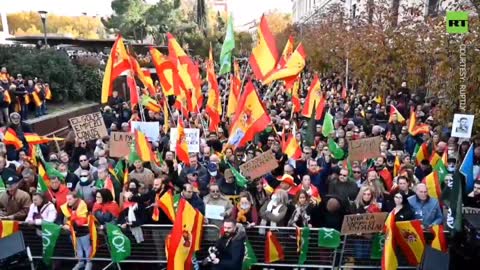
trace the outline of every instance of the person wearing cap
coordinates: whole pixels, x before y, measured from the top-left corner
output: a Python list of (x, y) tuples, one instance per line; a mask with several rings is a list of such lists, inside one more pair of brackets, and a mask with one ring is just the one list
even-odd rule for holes
[(279, 186), (278, 184), (277, 190), (280, 189), (285, 191), (288, 193), (289, 199), (293, 199), (294, 196), (295, 198), (296, 192), (296, 185), (292, 176), (287, 174), (283, 174), (282, 176), (277, 177), (278, 182), (279, 180)]
[[(207, 166), (207, 170), (209, 175), (209, 184), (214, 183), (219, 183), (223, 181), (224, 181), (224, 177), (222, 173), (220, 171), (218, 165), (218, 163), (214, 162), (209, 162)], [(211, 158), (217, 155), (212, 155), (210, 159), (211, 160), (213, 159)]]
[(20, 180), (17, 176), (11, 176), (3, 181), (5, 181), (6, 191), (1, 193), (0, 194), (0, 219), (7, 220), (13, 220), (24, 221), (27, 216), (30, 207), (31, 201), (30, 195), (26, 192), (17, 188)]
[(199, 163), (196, 154), (192, 154), (189, 158), (189, 166), (183, 166), (179, 177), (181, 182), (185, 183), (187, 182), (187, 178), (186, 173), (192, 169), (198, 173), (199, 181), (201, 180), (203, 182), (208, 183), (209, 179), (209, 176), (206, 168)]

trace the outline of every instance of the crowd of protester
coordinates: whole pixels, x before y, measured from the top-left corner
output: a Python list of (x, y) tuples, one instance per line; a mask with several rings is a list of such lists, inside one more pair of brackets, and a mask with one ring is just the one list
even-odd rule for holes
[[(161, 164), (131, 160), (127, 179), (122, 183), (115, 181), (114, 194), (105, 189), (105, 182), (108, 177), (112, 179), (122, 178), (112, 174), (111, 168), (124, 161), (109, 157), (109, 137), (87, 142), (76, 140), (71, 130), (60, 152), (43, 149), (45, 159), (57, 169), (61, 175), (49, 175), (50, 185), (44, 194), (37, 192), (37, 171), (27, 149), (7, 154), (9, 146), (0, 148), (0, 174), (6, 185), (6, 191), (0, 194), (0, 218), (24, 221), (38, 226), (42, 220), (56, 222), (69, 229), (67, 221), (72, 221), (78, 237), (77, 254), (80, 260), (74, 269), (91, 269), (92, 265), (87, 256), (91, 247), (85, 226), (88, 213), (93, 213), (100, 225), (110, 222), (115, 222), (132, 233), (138, 243), (145, 241), (140, 226), (144, 224), (172, 224), (161, 208), (158, 220), (152, 217), (156, 202), (165, 192), (172, 191), (186, 200), (204, 215), (207, 205), (223, 206), (225, 211), (222, 215), (247, 228), (259, 225), (274, 227), (324, 227), (340, 230), (344, 215), (361, 213), (394, 212), (397, 221), (421, 219), (424, 228), (443, 223), (444, 218), (441, 202), (428, 196), (427, 187), (421, 181), (433, 170), (429, 160), (421, 160), (417, 165), (414, 149), (417, 144), (428, 142), (440, 157), (447, 150), (448, 158), (447, 170), (451, 174), (463, 159), (470, 144), (469, 140), (459, 143), (458, 139), (450, 137), (451, 125), (446, 126), (438, 120), (437, 99), (427, 100), (423, 94), (408, 89), (404, 82), (395, 93), (380, 99), (375, 91), (365, 94), (360, 92), (361, 81), (349, 83), (346, 97), (341, 98), (342, 79), (335, 75), (322, 77), (322, 89), (327, 99), (327, 108), (334, 117), (335, 132), (332, 136), (347, 155), (350, 141), (381, 135), (383, 140), (379, 147), (382, 154), (372, 160), (354, 161), (347, 167), (345, 162), (334, 158), (322, 133), (322, 121), (315, 121), (315, 134), (309, 134), (309, 119), (292, 112), (292, 102), (289, 93), (280, 82), (269, 88), (256, 84), (272, 122), (245, 147), (223, 149), (228, 139), (229, 121), (224, 117), (220, 128), (215, 132), (208, 132), (204, 125), (209, 120), (205, 110), (190, 114), (186, 122), (186, 127), (199, 128), (201, 133), (200, 153), (190, 153), (189, 167), (180, 163), (169, 147), (169, 134), (161, 128), (160, 141), (151, 143), (163, 158)], [(139, 111), (115, 90), (107, 105), (101, 109), (108, 131), (130, 131), (130, 122), (142, 119), (164, 125), (163, 112)], [(2, 68), (0, 92), (11, 91), (12, 103), (0, 102), (5, 117), (20, 104), (22, 121), (26, 119), (27, 104), (24, 97), (35, 91), (45, 89), (40, 80), (23, 80), (20, 73), (15, 80)], [(250, 179), (247, 188), (238, 186), (229, 164), (237, 169), (241, 165), (268, 150), (272, 150), (279, 165), (276, 169), (258, 179)], [(408, 119), (409, 109), (414, 106), (418, 121), (429, 125), (432, 132), (415, 137), (409, 134), (405, 123), (401, 123), (395, 118), (389, 122), (389, 110), (393, 104), (404, 117)], [(281, 132), (292, 132), (301, 144), (302, 154), (298, 160), (289, 159), (282, 150)], [(480, 207), (480, 180), (476, 180), (473, 192), (466, 195), (465, 206)], [(300, 93), (303, 103), (314, 73), (304, 72)], [(223, 103), (228, 100), (228, 83), (224, 77), (219, 77)], [(163, 241), (165, 235), (159, 232), (153, 236), (158, 252), (164, 253)], [(18, 120), (9, 126), (20, 136), (29, 128)], [(172, 113), (170, 126), (174, 127), (178, 114), (173, 107), (173, 96), (168, 101)], [(398, 154), (401, 163), (398, 174), (394, 176), (394, 160)], [(222, 220), (205, 219), (206, 224), (222, 226)], [(305, 138), (314, 135), (314, 145), (308, 145)], [(475, 158), (480, 161), (480, 150), (475, 148)], [(472, 143), (479, 143), (479, 138), (473, 138)], [(223, 260), (235, 260), (235, 255)], [(2, 124), (10, 121), (4, 118)]]

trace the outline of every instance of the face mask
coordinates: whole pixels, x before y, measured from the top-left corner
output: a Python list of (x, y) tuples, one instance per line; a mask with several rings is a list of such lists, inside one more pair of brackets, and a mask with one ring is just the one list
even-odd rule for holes
[(209, 172), (211, 176), (215, 177), (217, 175), (217, 171), (213, 171), (215, 172)]
[(88, 181), (88, 177), (80, 177), (80, 181), (83, 182), (84, 182)]
[(61, 172), (61, 176), (62, 174), (65, 178), (67, 176), (68, 172)]
[(246, 210), (250, 208), (250, 205), (248, 204), (241, 204), (240, 206), (242, 210)]

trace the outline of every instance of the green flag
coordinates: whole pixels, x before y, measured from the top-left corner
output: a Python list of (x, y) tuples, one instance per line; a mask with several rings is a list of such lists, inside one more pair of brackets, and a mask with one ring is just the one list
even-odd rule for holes
[(458, 170), (456, 170), (453, 176), (453, 182), (451, 190), (449, 194), (448, 205), (449, 208), (447, 220), (447, 226), (451, 231), (453, 235), (457, 233), (462, 231), (463, 227), (462, 226), (462, 211), (463, 199), (462, 182), (465, 182), (464, 175)]
[(258, 262), (252, 246), (250, 242), (247, 239), (245, 242), (245, 253), (242, 266), (242, 270), (248, 270), (250, 269), (252, 265), (256, 264)]
[(299, 253), (299, 259), (298, 263), (301, 265), (303, 265), (307, 259), (309, 247), (310, 235), (310, 228), (307, 226), (299, 230), (300, 235), (296, 237), (300, 237)]
[(438, 172), (439, 180), (440, 184), (443, 184), (445, 179), (445, 176), (449, 174), (448, 173), (447, 169), (444, 164), (442, 159), (440, 159), (434, 167), (433, 169)]
[(235, 47), (235, 41), (233, 25), (233, 17), (230, 15), (228, 19), (226, 34), (222, 47), (220, 57), (220, 68), (219, 75), (222, 75), (230, 72), (231, 71), (232, 63), (231, 65), (232, 52)]
[(325, 228), (321, 228), (319, 229), (318, 242), (318, 246), (320, 247), (331, 248), (336, 249), (340, 244), (340, 232), (334, 229)]
[(237, 186), (244, 188), (246, 189), (248, 180), (238, 171), (232, 166), (231, 165), (231, 164), (227, 162), (228, 165), (234, 176), (235, 177)]
[(181, 195), (182, 194), (178, 193), (174, 195), (173, 198), (173, 205), (175, 213), (177, 212), (178, 207), (181, 196)]
[(129, 163), (132, 164), (136, 161), (139, 160), (141, 160), (136, 150), (135, 144), (136, 145), (135, 139), (133, 139), (131, 144), (130, 147)]
[(342, 148), (331, 138), (328, 138), (328, 147), (330, 151), (333, 155), (335, 159), (340, 160), (344, 158), (344, 152)]
[(43, 221), (41, 226), (42, 230), (42, 240), (43, 250), (42, 252), (43, 256), (43, 260), (45, 264), (50, 265), (51, 261), (51, 257), (53, 256), (55, 249), (57, 240), (60, 234), (61, 230), (61, 226), (57, 224), (51, 222)]
[(114, 168), (114, 171), (116, 175), (117, 179), (123, 179), (124, 175), (124, 161), (123, 159), (119, 159)]
[(329, 137), (332, 132), (334, 132), (333, 116), (329, 113), (331, 112), (329, 110), (325, 115), (322, 128), (322, 133), (324, 137)]
[(6, 190), (6, 188), (2, 177), (0, 175), (0, 193), (5, 192)]
[(56, 169), (55, 168), (53, 164), (49, 162), (44, 162), (46, 172), (49, 177), (56, 177), (62, 181), (64, 181), (65, 177)]
[(123, 234), (121, 230), (118, 226), (111, 223), (107, 223), (106, 226), (108, 239), (108, 243), (113, 263), (118, 263), (122, 261), (131, 255), (131, 243), (129, 238)]
[(42, 152), (39, 146), (40, 145), (35, 145), (35, 150), (34, 148), (36, 156), (40, 158), (40, 160), (44, 162), (45, 164), (45, 160)]
[(48, 191), (48, 187), (43, 178), (39, 175), (38, 174), (37, 191), (38, 192), (44, 193)]
[(382, 254), (384, 246), (385, 236), (386, 235), (378, 233), (374, 235), (371, 251), (370, 258), (374, 260), (379, 260), (382, 258)]

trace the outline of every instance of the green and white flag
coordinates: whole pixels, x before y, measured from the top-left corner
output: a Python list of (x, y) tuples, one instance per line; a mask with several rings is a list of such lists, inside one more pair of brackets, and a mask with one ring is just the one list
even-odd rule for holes
[(246, 239), (245, 246), (245, 253), (242, 266), (242, 270), (249, 270), (252, 266), (258, 262), (252, 246), (250, 242), (247, 240)]
[(326, 228), (321, 228), (319, 229), (318, 242), (318, 246), (321, 247), (337, 249), (341, 242), (340, 237), (340, 232), (334, 229)]
[(43, 256), (43, 260), (45, 264), (50, 265), (51, 261), (51, 257), (53, 256), (55, 249), (57, 240), (60, 234), (61, 230), (61, 226), (57, 224), (51, 222), (43, 221), (41, 226), (42, 230), (42, 242), (43, 250), (42, 252)]
[(386, 235), (378, 233), (374, 236), (371, 251), (370, 258), (375, 260), (379, 260), (382, 258), (383, 248), (384, 248), (385, 236)]
[(226, 34), (222, 47), (220, 57), (220, 68), (219, 75), (222, 75), (230, 72), (232, 68), (232, 59), (231, 61), (233, 49), (235, 48), (235, 40), (233, 26), (233, 17), (230, 15), (228, 19)]
[(238, 171), (228, 162), (227, 163), (232, 173), (235, 178), (237, 186), (244, 188), (248, 187), (247, 186), (248, 180)]
[(328, 138), (328, 147), (334, 158), (338, 160), (342, 160), (344, 157), (344, 152), (342, 148), (331, 138)]
[(131, 255), (131, 242), (129, 238), (123, 234), (120, 228), (116, 225), (107, 222), (106, 226), (108, 239), (108, 243), (113, 263), (118, 263), (122, 261)]
[(329, 137), (332, 132), (334, 132), (334, 128), (333, 117), (330, 113), (330, 111), (328, 111), (325, 115), (322, 127), (322, 133), (324, 137)]
[(48, 187), (46, 183), (45, 182), (45, 181), (41, 175), (38, 175), (37, 188), (37, 192), (39, 192), (44, 193), (48, 191)]
[(300, 253), (299, 255), (299, 259), (298, 264), (303, 265), (307, 259), (309, 247), (310, 237), (310, 229), (307, 225), (306, 227), (299, 229), (298, 228), (297, 242), (298, 250), (296, 250)]
[(2, 177), (0, 175), (0, 193), (5, 192), (6, 190), (5, 184)]

